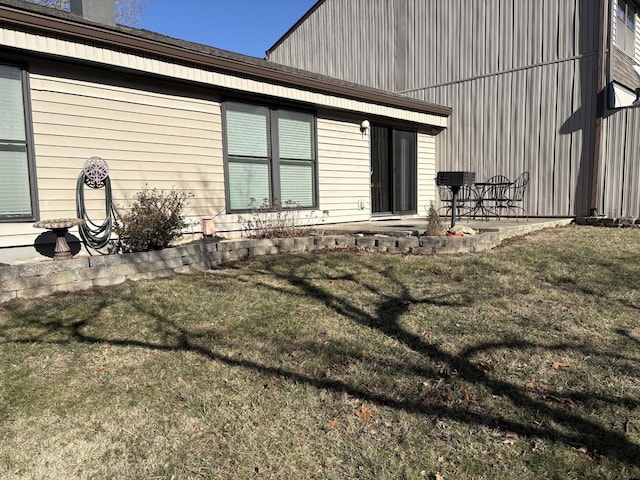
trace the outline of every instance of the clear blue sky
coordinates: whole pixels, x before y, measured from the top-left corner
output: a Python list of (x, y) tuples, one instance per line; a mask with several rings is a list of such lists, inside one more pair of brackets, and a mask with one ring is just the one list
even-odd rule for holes
[(265, 51), (269, 48), (299, 19), (315, 4), (317, 0), (148, 0), (148, 7), (144, 12), (142, 21), (137, 27), (169, 36), (261, 58), (265, 56)]

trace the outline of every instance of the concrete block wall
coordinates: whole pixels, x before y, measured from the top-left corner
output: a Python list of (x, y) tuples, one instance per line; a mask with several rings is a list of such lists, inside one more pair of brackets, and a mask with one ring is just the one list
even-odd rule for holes
[(626, 217), (617, 218), (605, 217), (578, 217), (576, 220), (576, 224), (581, 225), (585, 225), (609, 227), (618, 228), (616, 227), (633, 228), (640, 228), (640, 218)]
[(76, 258), (69, 260), (34, 263), (0, 267), (0, 303), (20, 298), (34, 298), (46, 296), (59, 292), (71, 292), (114, 285), (128, 281), (149, 280), (183, 273), (202, 272), (223, 263), (237, 261), (248, 257), (274, 254), (338, 250), (378, 252), (423, 255), (452, 254), (483, 251), (494, 247), (507, 237), (497, 232), (486, 232), (480, 235), (461, 237), (443, 237), (376, 235), (329, 235), (313, 237), (266, 239), (214, 240), (206, 239), (196, 243), (150, 252)]

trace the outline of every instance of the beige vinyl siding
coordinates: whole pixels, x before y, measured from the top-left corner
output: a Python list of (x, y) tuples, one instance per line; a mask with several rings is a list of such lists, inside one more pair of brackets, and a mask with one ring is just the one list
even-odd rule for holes
[[(301, 210), (295, 216), (297, 225), (305, 225), (317, 223), (319, 225), (346, 222), (367, 221), (371, 219), (371, 176), (370, 137), (360, 132), (360, 120), (339, 119), (332, 115), (325, 115), (321, 112), (317, 119), (317, 134), (319, 205), (318, 210)], [(431, 203), (435, 201), (436, 151), (436, 141), (434, 136), (424, 132), (418, 132), (418, 216), (425, 216)], [(216, 229), (230, 237), (241, 235), (256, 213), (220, 214), (216, 219)]]
[[(302, 211), (300, 223), (316, 222), (324, 217), (324, 210), (330, 213), (325, 222), (368, 220), (370, 216), (370, 139), (359, 131), (360, 122), (367, 117), (418, 125), (447, 126), (447, 117), (340, 96), (287, 83), (283, 85), (257, 78), (244, 78), (238, 74), (213, 70), (192, 64), (147, 57), (144, 52), (105, 47), (99, 42), (72, 40), (62, 34), (41, 34), (0, 21), (0, 43), (12, 56), (28, 63), (40, 214), (41, 219), (76, 217), (76, 180), (86, 159), (97, 155), (108, 162), (116, 206), (125, 207), (141, 188), (186, 188), (194, 195), (188, 214), (193, 222), (215, 215), (218, 232), (241, 233), (249, 215), (221, 215), (225, 207), (223, 130), (219, 95), (225, 92), (265, 97), (330, 112), (318, 116), (318, 159), (319, 207), (318, 211)], [(0, 247), (31, 246), (42, 230), (34, 229), (31, 224), (0, 223)], [(89, 214), (94, 221), (101, 221), (104, 214), (104, 192), (85, 189)]]
[[(361, 134), (358, 122), (352, 122), (320, 117), (317, 122), (318, 126), (318, 158), (319, 166), (318, 170), (320, 197), (320, 210), (329, 210), (329, 215), (325, 221), (332, 223), (339, 222), (370, 220), (370, 186), (371, 178), (370, 147), (369, 136)], [(359, 202), (363, 202), (366, 208), (360, 209)]]
[(97, 63), (177, 79), (255, 94), (263, 95), (355, 112), (360, 112), (437, 126), (446, 127), (447, 121), (446, 117), (407, 110), (337, 96), (233, 75), (167, 61), (162, 61), (139, 54), (125, 52), (90, 44), (86, 44), (61, 38), (46, 37), (0, 24), (0, 44), (24, 50)]
[[(323, 224), (369, 220), (371, 215), (370, 204), (370, 151), (369, 136), (360, 132), (360, 121), (338, 119), (320, 113), (317, 118), (317, 169), (319, 192), (319, 205), (317, 210), (301, 210), (289, 217), (298, 225)], [(223, 214), (216, 217), (216, 230), (230, 238), (242, 235), (249, 223), (258, 212)], [(365, 208), (359, 208), (362, 201)]]
[[(144, 187), (161, 189), (184, 188), (193, 194), (188, 213), (195, 221), (224, 209), (224, 183), (220, 102), (176, 95), (156, 93), (138, 88), (123, 87), (37, 72), (31, 74), (31, 97), (39, 197), (40, 218), (76, 217), (76, 182), (86, 159), (97, 155), (108, 162), (115, 203), (122, 208)], [(34, 237), (44, 231), (11, 224), (0, 224), (0, 246), (33, 244)], [(100, 221), (104, 218), (104, 190), (85, 189), (88, 212), (92, 219)]]
[(417, 171), (418, 182), (417, 197), (417, 215), (423, 217), (427, 215), (430, 206), (436, 203), (436, 187), (435, 183), (436, 173), (436, 142), (435, 137), (423, 132), (418, 132), (418, 141), (417, 150), (418, 154)]

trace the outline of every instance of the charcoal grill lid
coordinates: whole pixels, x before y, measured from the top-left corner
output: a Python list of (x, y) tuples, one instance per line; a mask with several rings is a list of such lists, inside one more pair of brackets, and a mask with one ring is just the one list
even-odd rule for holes
[(437, 173), (436, 182), (437, 186), (454, 186), (473, 185), (475, 182), (475, 172), (467, 171), (442, 171)]

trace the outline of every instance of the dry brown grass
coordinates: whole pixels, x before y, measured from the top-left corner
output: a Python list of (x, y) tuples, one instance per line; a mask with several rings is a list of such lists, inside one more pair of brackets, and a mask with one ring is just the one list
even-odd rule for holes
[(640, 479), (640, 326), (640, 232), (572, 227), (548, 231), (511, 241), (490, 253), (452, 257), (428, 257), (343, 253), (266, 257), (230, 265), (209, 276), (195, 275), (30, 301), (18, 301), (0, 307), (0, 467), (1, 478), (330, 478), (427, 478), (462, 479), (521, 478)]

